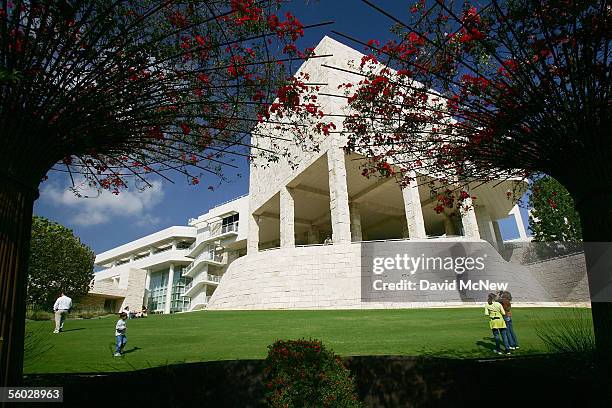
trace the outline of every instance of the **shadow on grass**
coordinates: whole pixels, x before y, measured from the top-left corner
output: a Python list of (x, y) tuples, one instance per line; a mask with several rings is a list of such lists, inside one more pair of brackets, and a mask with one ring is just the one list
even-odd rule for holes
[(24, 345), (24, 364), (31, 364), (36, 362), (45, 356), (45, 354), (52, 350), (53, 346), (50, 344), (48, 334), (45, 332), (29, 330), (25, 332)]
[(135, 352), (142, 349), (141, 347), (133, 347), (133, 348), (126, 350), (124, 350), (122, 354), (127, 354)]
[[(367, 407), (466, 406), (499, 400), (499, 387), (489, 387), (492, 378), (512, 379), (512, 387), (516, 392), (504, 393), (504, 405), (528, 406), (544, 402), (548, 406), (609, 406), (612, 396), (609, 385), (611, 374), (592, 370), (587, 365), (579, 366), (562, 355), (539, 355), (488, 360), (395, 356), (356, 356), (342, 359), (355, 378), (360, 397)], [(118, 401), (154, 406), (188, 407), (202, 405), (214, 400), (214, 407), (262, 407), (264, 390), (262, 385), (263, 359), (179, 364), (125, 372), (110, 373), (30, 375), (25, 378), (25, 386), (63, 386), (65, 406), (83, 407), (95, 398), (96, 404), (113, 406)], [(126, 383), (138, 384), (138, 387), (125, 387)]]
[(75, 331), (85, 330), (85, 328), (72, 328), (74, 329), (70, 329), (62, 330), (61, 332), (63, 333)]
[(494, 339), (489, 337), (483, 337), (483, 339), (476, 342), (475, 344), (481, 349), (485, 349), (492, 352), (496, 350), (495, 343)]

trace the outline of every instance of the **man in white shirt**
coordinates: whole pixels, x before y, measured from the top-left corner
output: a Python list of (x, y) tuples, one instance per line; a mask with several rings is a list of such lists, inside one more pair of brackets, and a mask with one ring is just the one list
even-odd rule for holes
[(55, 328), (54, 333), (60, 333), (63, 329), (63, 327), (66, 316), (72, 307), (72, 300), (68, 297), (62, 292), (60, 297), (56, 300), (53, 308), (55, 313)]

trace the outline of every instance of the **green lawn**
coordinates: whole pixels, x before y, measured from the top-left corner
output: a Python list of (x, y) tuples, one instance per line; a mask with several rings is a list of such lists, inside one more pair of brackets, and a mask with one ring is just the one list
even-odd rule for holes
[[(89, 320), (67, 320), (63, 334), (53, 335), (53, 322), (27, 322), (28, 333), (24, 373), (125, 371), (175, 363), (238, 359), (260, 359), (266, 356), (267, 346), (277, 339), (300, 338), (320, 338), (326, 345), (342, 356), (359, 355), (430, 355), (463, 358), (484, 356), (491, 357), (491, 334), (481, 308), (456, 309), (350, 310), (328, 311), (210, 311), (151, 317), (128, 321), (126, 356), (113, 358), (115, 316)], [(538, 337), (535, 328), (544, 320), (551, 324), (567, 316), (567, 309), (555, 308), (513, 308), (515, 329), (522, 347), (516, 354), (542, 353), (547, 350)]]

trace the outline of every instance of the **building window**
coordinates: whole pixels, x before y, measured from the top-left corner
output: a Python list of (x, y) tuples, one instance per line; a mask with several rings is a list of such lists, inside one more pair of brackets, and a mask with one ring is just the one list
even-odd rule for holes
[(191, 245), (191, 243), (186, 241), (182, 241), (177, 243), (177, 249), (189, 249), (189, 248)]
[(233, 215), (226, 217), (222, 219), (222, 233), (231, 232), (237, 232), (238, 230), (239, 214), (233, 214)]
[(178, 267), (175, 267), (175, 270), (172, 288), (171, 307), (171, 313), (177, 312), (188, 311), (190, 304), (190, 298), (183, 295), (185, 291), (186, 286), (192, 279), (188, 277), (183, 277), (182, 274), (183, 267), (182, 266)]
[[(148, 309), (152, 312), (162, 312), (165, 310), (169, 272), (169, 268), (151, 273), (149, 288), (149, 294)], [(170, 313), (188, 311), (190, 304), (190, 298), (183, 295), (187, 285), (192, 279), (188, 277), (183, 277), (183, 266), (175, 266), (174, 271), (170, 304)]]
[(204, 259), (216, 261), (220, 262), (221, 257), (217, 253), (216, 249), (216, 245), (206, 245), (203, 250), (198, 257), (198, 259)]
[(167, 287), (168, 277), (169, 270), (160, 270), (162, 271), (152, 272), (150, 278), (149, 290), (150, 292), (148, 304), (148, 309), (152, 312), (164, 312)]

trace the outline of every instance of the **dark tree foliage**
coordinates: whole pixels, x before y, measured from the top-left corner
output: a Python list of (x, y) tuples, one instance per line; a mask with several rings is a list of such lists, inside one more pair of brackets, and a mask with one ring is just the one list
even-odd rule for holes
[[(610, 127), (612, 82), (611, 33), (612, 8), (608, 0), (483, 0), (463, 1), (421, 0), (412, 5), (405, 15), (394, 15), (368, 0), (361, 0), (389, 19), (397, 39), (382, 43), (375, 39), (362, 41), (342, 33), (335, 33), (364, 46), (368, 53), (348, 71), (362, 78), (352, 83), (343, 84), (335, 97), (347, 99), (349, 107), (342, 128), (348, 139), (347, 149), (365, 155), (364, 174), (394, 176), (405, 185), (420, 174), (436, 178), (461, 197), (462, 192), (479, 185), (505, 179), (520, 180), (550, 175), (565, 186), (576, 203), (585, 242), (609, 242), (612, 237), (612, 143)], [(612, 365), (612, 302), (593, 302), (592, 311), (598, 348)], [(611, 274), (594, 275), (596, 270), (612, 269), (612, 263), (600, 268), (604, 254), (588, 246), (586, 255), (591, 294), (612, 286)]]
[(182, 174), (194, 185), (204, 176), (222, 176), (224, 166), (231, 166), (234, 157), (248, 155), (248, 133), (256, 119), (254, 114), (261, 111), (277, 97), (276, 90), (288, 76), (290, 63), (305, 58), (293, 42), (303, 35), (304, 26), (293, 15), (275, 16), (278, 0), (154, 1), (16, 1), (5, 4), (0, 15), (2, 102), (0, 116), (4, 147), (0, 153), (3, 173), (35, 188), (50, 168), (67, 174), (74, 179), (86, 178), (89, 183), (116, 192), (130, 185), (147, 186), (147, 175), (155, 173), (164, 178), (168, 169)]
[(533, 240), (539, 242), (577, 242), (582, 240), (582, 234), (579, 215), (576, 210), (574, 201), (569, 193), (558, 181), (551, 177), (542, 177), (535, 181), (531, 186), (531, 193), (529, 197), (529, 207), (531, 210), (529, 217), (529, 227), (533, 235)]
[(34, 216), (32, 223), (32, 234), (28, 267), (27, 296), (27, 303), (39, 309), (50, 310), (61, 290), (74, 300), (87, 294), (94, 276), (93, 271), (95, 256), (93, 250), (81, 242), (79, 238), (73, 235), (73, 231), (57, 223), (42, 217)]
[[(169, 174), (178, 174), (192, 184), (200, 184), (204, 178), (222, 179), (226, 168), (238, 157), (250, 157), (249, 131), (277, 97), (277, 90), (289, 79), (293, 65), (309, 56), (309, 51), (299, 51), (295, 44), (307, 27), (291, 14), (277, 15), (280, 0), (0, 0), (0, 201), (0, 325), (1, 329), (0, 386), (20, 382), (22, 361), (27, 261), (33, 201), (38, 197), (38, 185), (50, 170), (62, 172), (71, 180), (76, 194), (81, 194), (78, 187), (105, 189), (117, 194), (124, 188), (145, 188), (151, 175), (171, 181)], [(278, 153), (272, 149), (265, 151), (254, 148), (252, 152), (274, 159)]]

